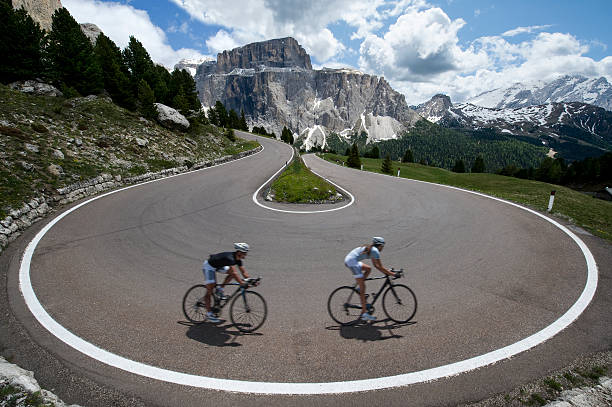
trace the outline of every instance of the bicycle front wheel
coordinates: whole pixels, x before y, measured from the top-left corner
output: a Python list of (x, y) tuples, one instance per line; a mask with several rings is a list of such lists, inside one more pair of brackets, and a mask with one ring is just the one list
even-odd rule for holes
[(411, 289), (405, 285), (401, 284), (393, 284), (385, 292), (383, 296), (383, 309), (386, 315), (393, 321), (397, 323), (404, 323), (410, 321), (415, 315), (417, 308), (417, 300), (415, 295)]
[(188, 320), (193, 323), (200, 323), (206, 320), (206, 312), (207, 312), (204, 301), (204, 297), (206, 293), (206, 286), (200, 284), (192, 287), (188, 290), (184, 296), (182, 305), (183, 307), (183, 313)]
[(342, 286), (333, 291), (330, 295), (328, 301), (328, 311), (332, 319), (341, 325), (350, 325), (357, 321), (361, 315), (361, 299), (358, 291), (352, 287), (348, 286)]
[(267, 315), (267, 306), (263, 297), (257, 292), (245, 290), (243, 293), (241, 293), (234, 297), (230, 306), (230, 317), (232, 322), (239, 331), (248, 333), (256, 330), (262, 326), (266, 319)]

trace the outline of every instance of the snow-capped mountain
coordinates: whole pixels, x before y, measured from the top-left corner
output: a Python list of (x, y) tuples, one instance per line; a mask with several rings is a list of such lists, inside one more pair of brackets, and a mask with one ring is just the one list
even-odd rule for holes
[(472, 130), (487, 128), (495, 129), (502, 135), (512, 136), (525, 140), (537, 141), (552, 148), (558, 152), (562, 149), (563, 157), (572, 160), (612, 149), (612, 113), (600, 107), (578, 102), (548, 103), (539, 105), (516, 108), (491, 108), (479, 106), (469, 103), (452, 104), (449, 97), (444, 95), (436, 95), (429, 101), (418, 106), (416, 111), (427, 119), (442, 126)]
[(550, 103), (571, 102), (581, 102), (601, 107), (612, 112), (612, 86), (605, 77), (592, 78), (576, 75), (566, 75), (550, 82), (539, 81), (528, 83), (517, 83), (507, 88), (501, 88), (489, 91), (469, 99), (465, 102), (480, 106), (494, 108), (516, 108)]
[(200, 58), (189, 58), (181, 59), (173, 68), (181, 70), (185, 69), (193, 76), (195, 76), (198, 67), (203, 64), (213, 62), (217, 62), (213, 58), (209, 57), (204, 57)]

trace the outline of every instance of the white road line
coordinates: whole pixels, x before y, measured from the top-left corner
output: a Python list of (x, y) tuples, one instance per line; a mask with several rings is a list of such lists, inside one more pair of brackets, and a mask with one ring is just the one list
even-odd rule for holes
[(350, 197), (350, 202), (347, 204), (337, 208), (322, 210), (303, 211), (293, 210), (287, 210), (275, 208), (262, 204), (257, 198), (261, 190), (265, 186), (273, 179), (284, 169), (289, 165), (293, 159), (295, 153), (292, 148), (292, 156), (290, 160), (274, 174), (256, 190), (252, 197), (253, 202), (259, 206), (266, 209), (278, 212), (297, 214), (312, 214), (330, 212), (341, 210), (346, 208), (350, 206), (354, 203), (354, 196), (350, 192), (328, 179), (323, 177), (311, 169), (313, 173), (336, 187), (341, 190)]
[[(310, 383), (282, 383), (245, 381), (222, 379), (193, 375), (159, 368), (124, 358), (93, 345), (67, 330), (53, 319), (39, 302), (31, 284), (30, 275), (30, 266), (32, 257), (37, 245), (47, 232), (58, 222), (70, 213), (95, 200), (134, 186), (111, 192), (88, 200), (66, 211), (46, 225), (27, 246), (21, 262), (19, 278), (20, 289), (29, 309), (42, 326), (63, 342), (80, 352), (103, 363), (131, 373), (167, 382), (202, 388), (244, 393), (305, 395), (346, 393), (390, 388), (425, 382), (452, 376), (496, 363), (516, 355), (544, 342), (563, 330), (576, 320), (587, 307), (594, 296), (597, 288), (598, 274), (596, 263), (592, 254), (584, 242), (563, 225), (537, 212), (508, 201), (475, 192), (438, 184), (432, 184), (470, 193), (499, 201), (527, 211), (544, 219), (560, 229), (574, 240), (584, 255), (587, 267), (587, 281), (583, 291), (577, 301), (557, 320), (537, 333), (515, 343), (497, 350), (475, 357), (454, 363), (420, 371), (372, 379), (336, 382)], [(405, 179), (412, 182), (424, 182)]]

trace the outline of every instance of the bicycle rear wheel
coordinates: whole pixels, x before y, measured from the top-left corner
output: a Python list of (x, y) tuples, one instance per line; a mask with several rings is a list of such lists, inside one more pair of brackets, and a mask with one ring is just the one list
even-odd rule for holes
[(196, 323), (200, 323), (206, 320), (206, 312), (207, 312), (204, 301), (204, 297), (206, 293), (206, 286), (199, 284), (200, 285), (195, 285), (188, 290), (184, 296), (182, 306), (183, 304), (183, 312), (186, 318), (191, 322)]
[(266, 319), (267, 315), (267, 306), (263, 297), (257, 292), (245, 290), (243, 293), (241, 293), (234, 297), (230, 306), (230, 317), (232, 322), (239, 331), (248, 333), (256, 330), (262, 326)]
[(332, 319), (341, 325), (349, 325), (354, 323), (361, 317), (361, 299), (358, 291), (352, 287), (348, 286), (343, 286), (334, 290), (330, 295), (328, 301), (328, 311)]
[(410, 321), (415, 315), (417, 308), (417, 300), (415, 295), (411, 289), (405, 285), (401, 284), (392, 284), (385, 292), (383, 296), (383, 309), (386, 315), (393, 321), (397, 323), (404, 323)]

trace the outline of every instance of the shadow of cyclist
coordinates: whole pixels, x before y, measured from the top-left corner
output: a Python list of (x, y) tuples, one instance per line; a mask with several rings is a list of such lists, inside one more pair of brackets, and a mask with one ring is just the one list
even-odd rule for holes
[(206, 323), (195, 324), (190, 322), (180, 321), (178, 323), (189, 327), (186, 333), (186, 337), (211, 346), (222, 347), (235, 347), (242, 346), (242, 344), (236, 341), (241, 337), (248, 335), (262, 335), (258, 333), (254, 333), (246, 334), (237, 330), (233, 325), (224, 323), (227, 321), (221, 320), (221, 323), (217, 324)]
[[(410, 322), (401, 324), (395, 323), (388, 319), (371, 323), (367, 323), (359, 321), (352, 325), (335, 326), (327, 327), (330, 330), (339, 330), (341, 336), (346, 339), (355, 339), (363, 341), (378, 341), (397, 338), (402, 338), (403, 336), (396, 333), (392, 330), (405, 326), (416, 324), (416, 322)], [(387, 335), (384, 334), (388, 331)]]

